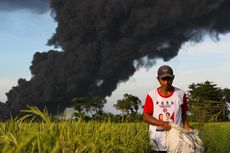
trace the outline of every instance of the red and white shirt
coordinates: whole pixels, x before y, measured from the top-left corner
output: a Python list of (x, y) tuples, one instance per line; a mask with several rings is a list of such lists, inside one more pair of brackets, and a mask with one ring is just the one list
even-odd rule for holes
[[(174, 87), (174, 90), (171, 95), (167, 96), (167, 97), (162, 95), (160, 92), (160, 88), (155, 89), (153, 90), (147, 95), (144, 107), (144, 112), (149, 114), (156, 118), (157, 119), (164, 121), (169, 121), (181, 126), (182, 124), (182, 108), (183, 106), (183, 111), (188, 111), (188, 107), (187, 102), (186, 93), (182, 90), (178, 88)], [(156, 131), (157, 129), (162, 127), (158, 127), (151, 125), (150, 124), (150, 129)]]

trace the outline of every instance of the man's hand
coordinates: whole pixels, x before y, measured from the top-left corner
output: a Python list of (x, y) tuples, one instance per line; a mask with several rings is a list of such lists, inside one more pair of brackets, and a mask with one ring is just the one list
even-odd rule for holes
[(183, 126), (186, 130), (191, 131), (193, 130), (189, 124), (184, 124), (184, 126)]
[(168, 131), (172, 128), (171, 127), (170, 122), (166, 121), (162, 122), (162, 128), (163, 126), (165, 130)]

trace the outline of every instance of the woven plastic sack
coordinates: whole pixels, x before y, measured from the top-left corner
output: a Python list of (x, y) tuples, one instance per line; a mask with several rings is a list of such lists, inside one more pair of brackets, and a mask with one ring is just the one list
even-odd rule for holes
[(193, 130), (189, 131), (180, 127), (177, 125), (172, 123), (171, 126), (172, 127), (166, 134), (166, 144), (167, 152), (170, 153), (203, 153), (204, 151), (204, 146), (202, 141), (199, 135), (199, 131), (197, 130)]

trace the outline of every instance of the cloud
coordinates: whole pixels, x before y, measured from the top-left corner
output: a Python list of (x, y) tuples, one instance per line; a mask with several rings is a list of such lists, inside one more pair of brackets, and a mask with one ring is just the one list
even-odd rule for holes
[(0, 88), (0, 92), (1, 90), (0, 95), (0, 99), (1, 97), (0, 101), (4, 102), (5, 100), (6, 102), (6, 98), (7, 98), (5, 94), (10, 88), (12, 86), (16, 84), (17, 83), (13, 80), (11, 80), (4, 78), (0, 78), (0, 86), (1, 84)]
[(29, 80), (21, 79), (18, 80), (18, 85), (12, 88), (7, 94), (8, 99), (6, 103), (8, 107), (8, 112), (16, 112), (28, 104), (49, 106), (49, 110), (55, 110), (56, 107), (62, 108), (70, 105), (71, 99), (75, 96), (99, 96), (103, 97), (110, 96), (113, 91), (117, 88), (118, 83), (126, 81), (141, 67), (150, 67), (155, 64), (154, 60), (160, 58), (167, 62), (177, 56), (179, 51), (183, 44), (189, 41), (199, 42), (207, 33), (214, 37), (229, 32), (230, 28), (229, 13), (230, 15), (230, 2), (227, 0), (218, 0), (214, 1), (206, 0), (187, 0), (189, 1), (179, 0), (122, 0), (51, 0), (51, 7), (53, 15), (58, 24), (56, 32), (47, 44), (62, 47), (62, 52), (51, 50), (47, 52), (39, 52), (35, 53), (30, 69), (33, 77)]
[(31, 11), (35, 13), (37, 13), (41, 14), (46, 13), (49, 9), (49, 0), (0, 0), (0, 10), (3, 11), (11, 11), (23, 9)]

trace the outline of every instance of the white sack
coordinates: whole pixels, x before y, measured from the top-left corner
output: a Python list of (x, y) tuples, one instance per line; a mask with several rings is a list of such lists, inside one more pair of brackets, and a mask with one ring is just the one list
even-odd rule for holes
[(200, 139), (198, 130), (195, 130), (189, 131), (180, 127), (177, 125), (172, 123), (171, 126), (172, 127), (166, 134), (166, 142), (167, 152), (170, 153), (202, 153), (204, 152), (204, 148), (202, 140)]

